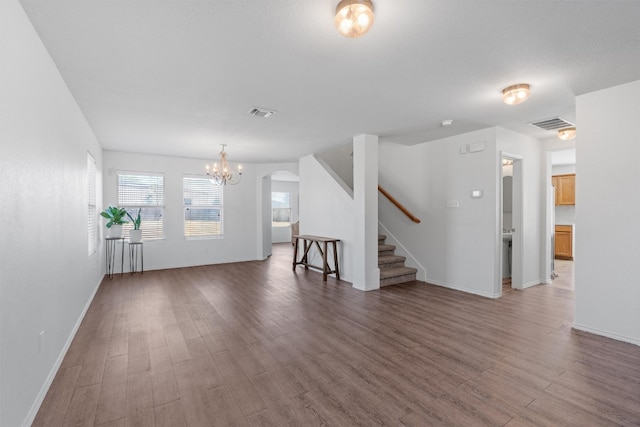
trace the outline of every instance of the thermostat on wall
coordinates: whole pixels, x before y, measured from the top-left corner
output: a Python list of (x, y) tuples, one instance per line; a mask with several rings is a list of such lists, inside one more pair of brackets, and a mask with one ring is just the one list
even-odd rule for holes
[(483, 195), (483, 190), (472, 190), (471, 193), (471, 198), (481, 198)]

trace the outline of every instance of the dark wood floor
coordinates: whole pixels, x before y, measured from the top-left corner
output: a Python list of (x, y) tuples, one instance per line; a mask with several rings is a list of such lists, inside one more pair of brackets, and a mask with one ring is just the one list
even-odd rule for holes
[(157, 271), (104, 281), (39, 412), (34, 425), (156, 426), (267, 425), (271, 426), (352, 425), (559, 426), (640, 425), (640, 347), (572, 330), (573, 288), (560, 282), (505, 293), (501, 299), (492, 300), (417, 282), (364, 293), (331, 278), (323, 284), (320, 273), (290, 270), (290, 245), (278, 245), (269, 261)]

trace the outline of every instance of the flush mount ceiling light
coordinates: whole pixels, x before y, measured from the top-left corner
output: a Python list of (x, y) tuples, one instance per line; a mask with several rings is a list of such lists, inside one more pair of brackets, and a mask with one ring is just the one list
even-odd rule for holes
[(566, 141), (567, 140), (571, 140), (575, 138), (576, 136), (576, 127), (569, 127), (558, 130), (558, 138), (559, 138)]
[(335, 24), (339, 32), (343, 35), (351, 38), (360, 37), (368, 31), (372, 25), (374, 20), (373, 5), (372, 0), (341, 0), (336, 9)]
[(217, 162), (215, 163), (211, 172), (209, 165), (206, 165), (206, 175), (208, 175), (211, 182), (217, 185), (226, 185), (227, 183), (233, 185), (239, 183), (242, 175), (242, 169), (239, 165), (237, 172), (232, 170), (227, 161), (227, 154), (225, 151), (226, 144), (221, 144), (222, 149), (219, 155), (221, 165), (219, 169)]
[(516, 105), (525, 101), (529, 97), (530, 93), (530, 84), (516, 84), (503, 89), (502, 96), (503, 102), (509, 105)]

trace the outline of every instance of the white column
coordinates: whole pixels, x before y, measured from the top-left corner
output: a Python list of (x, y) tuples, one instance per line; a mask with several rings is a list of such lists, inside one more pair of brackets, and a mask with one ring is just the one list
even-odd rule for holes
[(354, 233), (353, 276), (353, 287), (362, 290), (369, 290), (380, 289), (380, 275), (378, 265), (378, 196), (377, 192), (378, 180), (378, 136), (363, 134), (353, 138), (354, 186), (354, 200), (355, 210)]

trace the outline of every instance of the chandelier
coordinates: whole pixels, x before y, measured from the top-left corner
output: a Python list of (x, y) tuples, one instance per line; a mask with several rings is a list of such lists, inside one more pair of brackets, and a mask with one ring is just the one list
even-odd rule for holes
[(232, 170), (227, 161), (227, 154), (225, 151), (226, 144), (221, 144), (222, 149), (219, 154), (220, 162), (220, 169), (217, 163), (214, 163), (212, 171), (207, 163), (206, 168), (206, 175), (210, 176), (210, 181), (218, 185), (225, 185), (227, 184), (234, 185), (240, 182), (242, 171), (241, 167), (239, 164), (237, 172)]

